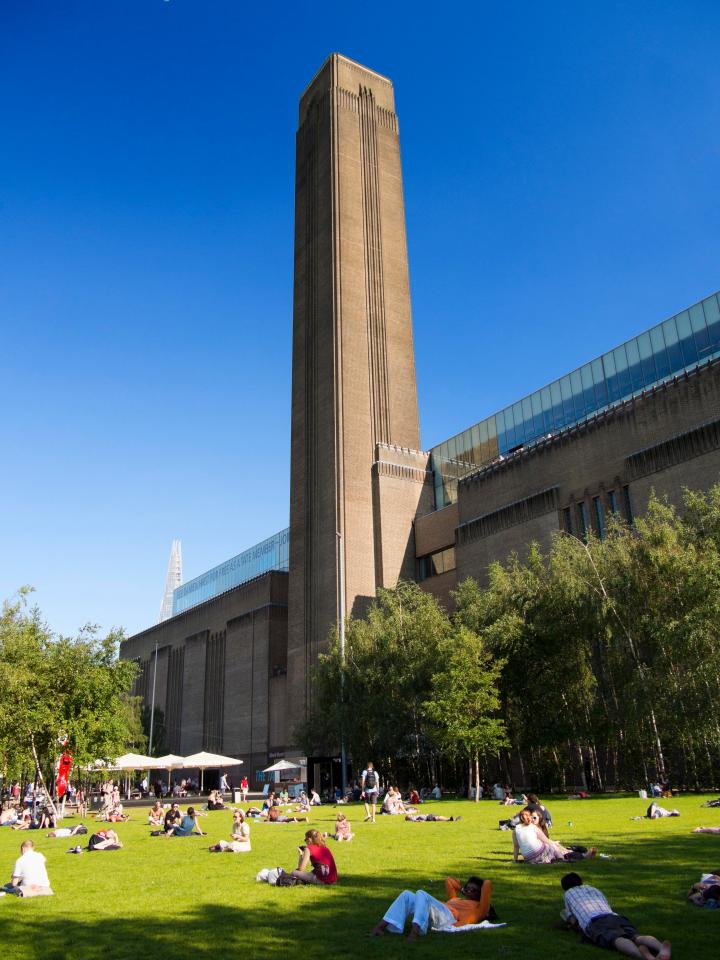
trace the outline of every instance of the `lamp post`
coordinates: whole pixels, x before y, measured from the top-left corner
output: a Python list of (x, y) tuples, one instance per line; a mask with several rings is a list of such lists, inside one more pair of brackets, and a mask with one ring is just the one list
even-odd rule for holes
[[(340, 680), (341, 688), (341, 709), (344, 702), (344, 676), (345, 654), (345, 567), (342, 534), (336, 530), (338, 545), (338, 563), (339, 597), (338, 611), (339, 619), (339, 639), (341, 666)], [(347, 786), (346, 750), (343, 725), (341, 728), (341, 783), (344, 798)]]
[(156, 638), (154, 656), (154, 668), (152, 694), (151, 709), (151, 715), (149, 739), (149, 748), (148, 753), (152, 756), (153, 742), (154, 723), (155, 701), (157, 668), (158, 646), (158, 642)]

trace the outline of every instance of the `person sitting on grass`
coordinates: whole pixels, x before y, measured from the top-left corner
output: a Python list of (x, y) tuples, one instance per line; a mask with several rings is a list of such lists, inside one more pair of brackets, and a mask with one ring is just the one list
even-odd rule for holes
[(430, 813), (426, 814), (408, 813), (405, 817), (405, 821), (412, 822), (452, 822), (462, 820), (462, 815), (454, 816), (444, 816)]
[(547, 807), (541, 802), (536, 794), (532, 793), (527, 795), (527, 809), (531, 810), (531, 812), (538, 812), (542, 817), (546, 834), (549, 835), (549, 832), (552, 828), (552, 817)]
[(267, 819), (267, 823), (279, 823), (302, 822), (307, 822), (309, 818), (305, 817), (282, 815), (279, 808), (274, 806), (268, 810)]
[(3, 811), (0, 815), (0, 827), (8, 826), (9, 827), (19, 822), (21, 815), (21, 808), (17, 805), (11, 805), (8, 809)]
[(331, 885), (336, 883), (338, 878), (336, 866), (332, 853), (328, 848), (321, 832), (313, 828), (305, 833), (305, 844), (298, 848), (299, 856), (297, 868), (292, 872), (292, 876), (306, 884), (320, 884)]
[(348, 842), (355, 838), (351, 829), (351, 825), (344, 814), (340, 813), (336, 816), (335, 833), (330, 835), (333, 838), (339, 842), (344, 841)]
[(560, 881), (563, 891), (566, 911), (562, 915), (571, 926), (579, 929), (587, 940), (598, 946), (615, 950), (625, 956), (650, 960), (671, 960), (671, 943), (667, 941), (661, 942), (654, 936), (640, 935), (629, 919), (614, 912), (604, 895), (597, 888), (584, 884), (577, 872), (564, 875)]
[(11, 881), (2, 888), (4, 892), (20, 897), (52, 896), (53, 892), (48, 877), (44, 855), (36, 851), (32, 840), (27, 839), (22, 842), (20, 849), (21, 856), (16, 860), (12, 873)]
[(406, 807), (402, 801), (401, 792), (393, 785), (389, 786), (382, 804), (381, 811), (383, 814), (396, 815), (407, 813)]
[(549, 839), (542, 830), (538, 823), (533, 822), (533, 813), (526, 808), (520, 812), (520, 822), (513, 832), (513, 858), (516, 863), (521, 854), (525, 863), (542, 864), (552, 863), (563, 860), (575, 860), (591, 858), (597, 856), (597, 848), (569, 848)]
[(165, 814), (163, 820), (165, 833), (170, 833), (175, 826), (179, 825), (182, 818), (182, 814), (178, 803), (173, 802)]
[(78, 835), (87, 834), (88, 830), (84, 824), (80, 823), (72, 828), (57, 828), (47, 834), (47, 838), (66, 838)]
[(472, 875), (463, 886), (454, 878), (448, 877), (445, 881), (447, 899), (444, 904), (423, 890), (416, 891), (404, 890), (393, 902), (382, 919), (372, 931), (371, 936), (380, 936), (386, 932), (402, 934), (408, 917), (411, 917), (412, 926), (408, 938), (411, 942), (426, 934), (429, 928), (440, 930), (480, 923), (491, 915), (492, 882)]
[(165, 812), (162, 803), (157, 799), (149, 812), (148, 817), (148, 825), (155, 827), (160, 827), (164, 826), (164, 822)]
[(714, 909), (720, 908), (720, 869), (710, 873), (701, 874), (701, 880), (697, 883), (693, 884), (688, 894), (688, 899), (697, 906), (701, 907), (708, 906)]
[(178, 824), (176, 823), (167, 833), (168, 836), (182, 837), (188, 837), (194, 835), (205, 836), (198, 823), (196, 811), (193, 807), (188, 807), (187, 813), (182, 818)]
[(109, 850), (117, 850), (122, 848), (122, 844), (116, 832), (111, 828), (106, 830), (100, 830), (96, 833), (91, 835), (88, 841), (88, 851)]
[(220, 793), (216, 790), (212, 790), (208, 796), (207, 807), (209, 811), (226, 809), (224, 802)]

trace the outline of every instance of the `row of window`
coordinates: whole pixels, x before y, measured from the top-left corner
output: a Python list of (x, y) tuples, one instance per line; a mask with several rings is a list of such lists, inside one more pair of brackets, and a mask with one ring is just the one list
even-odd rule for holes
[(600, 411), (720, 354), (720, 297), (714, 294), (612, 350), (431, 449), (432, 465), (435, 472), (436, 500), (438, 508), (456, 500), (457, 480), (475, 468), (550, 434), (579, 422)]
[(452, 546), (429, 555), (419, 558), (417, 562), (418, 570), (418, 581), (422, 581), (439, 574), (454, 570), (456, 566), (455, 546)]
[(604, 494), (605, 504), (601, 495), (593, 496), (590, 501), (582, 500), (563, 509), (563, 528), (565, 532), (581, 539), (586, 539), (591, 530), (602, 540), (606, 535), (606, 512), (621, 517), (629, 524), (633, 523), (634, 518), (629, 485), (624, 485), (618, 490), (613, 489)]

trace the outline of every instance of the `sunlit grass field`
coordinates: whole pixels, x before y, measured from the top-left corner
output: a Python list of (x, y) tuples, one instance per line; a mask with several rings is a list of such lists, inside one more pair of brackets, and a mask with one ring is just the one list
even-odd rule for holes
[[(330, 842), (341, 878), (335, 887), (274, 888), (254, 881), (260, 867), (294, 868), (305, 824), (251, 824), (251, 854), (209, 854), (208, 844), (229, 836), (231, 814), (214, 811), (201, 821), (209, 836), (179, 839), (150, 837), (144, 810), (133, 808), (132, 821), (117, 828), (125, 845), (121, 851), (68, 855), (69, 847), (88, 838), (47, 839), (44, 834), (0, 829), (0, 864), (7, 881), (22, 838), (30, 836), (46, 858), (55, 897), (22, 900), (9, 896), (0, 899), (0, 942), (3, 954), (16, 960), (39, 958), (136, 960), (140, 958), (337, 958), (450, 957), (554, 958), (602, 956), (597, 948), (581, 944), (574, 934), (558, 928), (564, 865), (526, 866), (513, 864), (511, 833), (498, 830), (498, 820), (508, 814), (496, 802), (445, 801), (423, 805), (423, 812), (463, 815), (459, 823), (406, 823), (399, 817), (379, 817), (376, 825), (363, 823), (363, 806), (344, 807), (357, 837), (350, 844)], [(700, 809), (706, 797), (693, 795), (675, 799), (680, 818), (630, 822), (630, 816), (643, 813), (648, 803), (636, 798), (602, 798), (580, 801), (545, 798), (553, 816), (555, 840), (597, 845), (614, 859), (585, 862), (574, 868), (606, 893), (614, 909), (629, 916), (641, 931), (672, 939), (675, 957), (716, 957), (720, 940), (720, 911), (700, 910), (686, 902), (685, 893), (702, 871), (720, 868), (720, 836), (690, 834), (695, 825), (720, 825), (720, 809)], [(493, 879), (494, 904), (506, 928), (456, 935), (430, 934), (414, 947), (395, 935), (372, 940), (366, 936), (398, 891), (423, 887), (442, 900), (446, 874), (465, 879), (472, 874)], [(331, 833), (336, 810), (324, 805), (311, 816), (311, 825)]]

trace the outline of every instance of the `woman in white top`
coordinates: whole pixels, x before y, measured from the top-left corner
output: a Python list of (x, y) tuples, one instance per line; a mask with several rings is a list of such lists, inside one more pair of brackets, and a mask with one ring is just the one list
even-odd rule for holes
[(584, 853), (574, 851), (548, 838), (537, 823), (533, 822), (532, 811), (525, 809), (519, 813), (520, 821), (513, 832), (513, 858), (516, 863), (520, 854), (526, 863), (550, 863), (567, 859), (583, 859), (595, 856), (597, 852), (596, 848), (592, 848)]
[(232, 839), (230, 842), (222, 840), (209, 848), (210, 852), (227, 852), (234, 853), (251, 851), (250, 836), (250, 826), (245, 822), (245, 818), (242, 810), (238, 809), (233, 812)]

